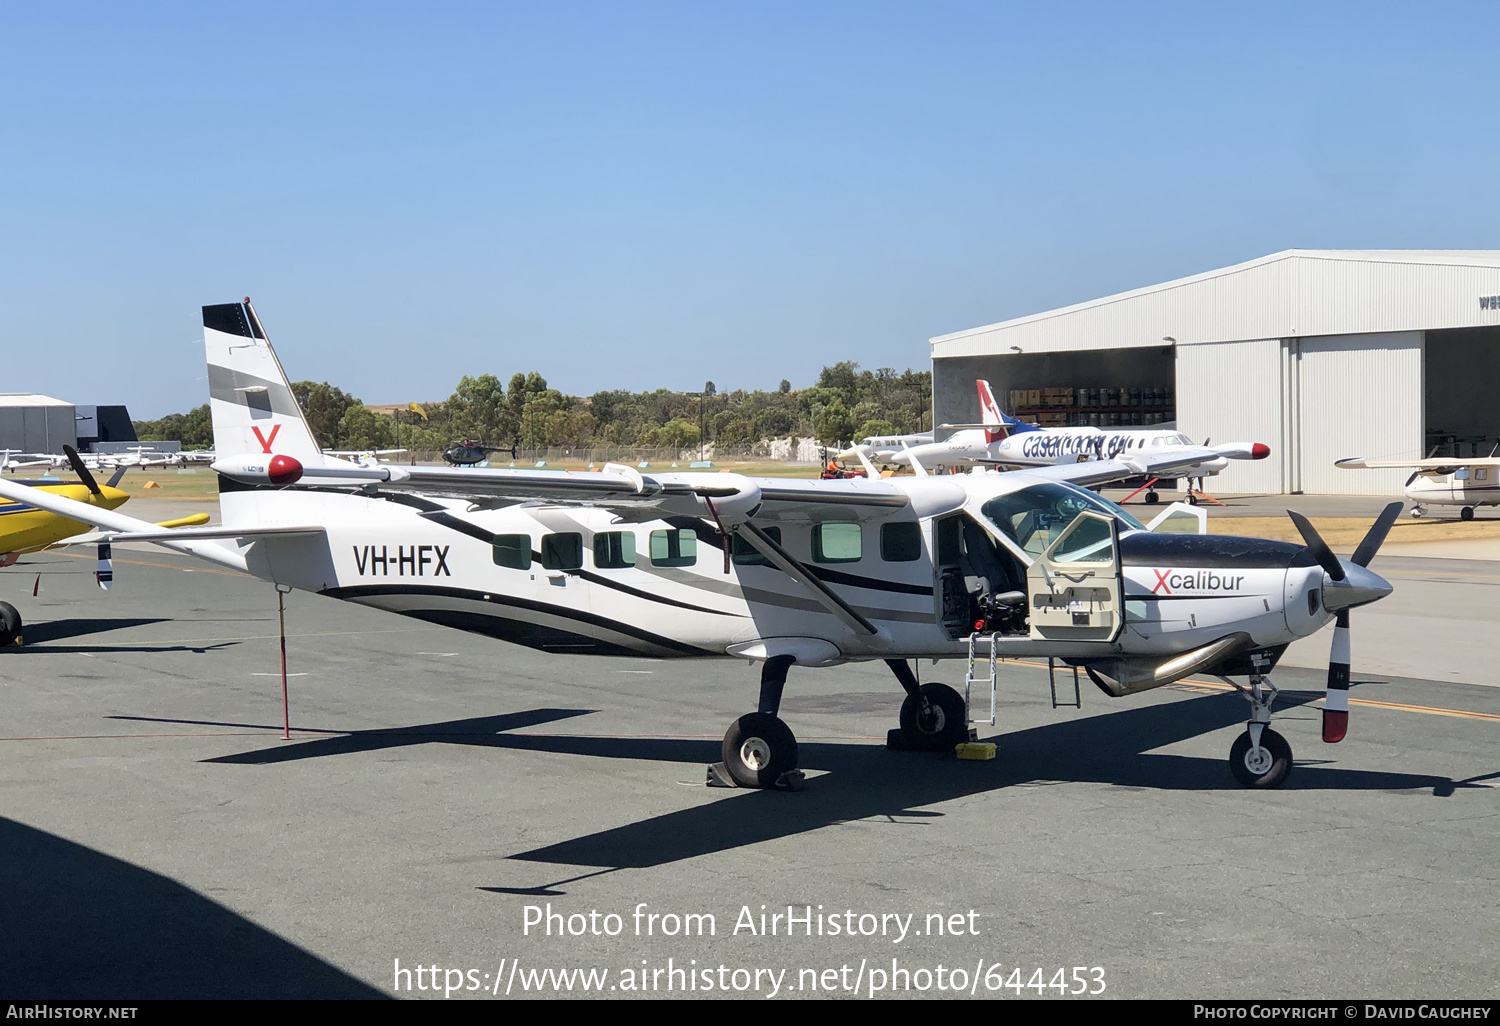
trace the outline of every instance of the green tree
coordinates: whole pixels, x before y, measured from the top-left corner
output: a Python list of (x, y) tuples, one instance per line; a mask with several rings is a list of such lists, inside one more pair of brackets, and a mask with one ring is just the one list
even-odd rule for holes
[(888, 436), (902, 433), (889, 421), (881, 419), (872, 419), (866, 421), (852, 433), (851, 439), (861, 439), (872, 436)]
[(291, 384), (291, 389), (300, 406), (315, 441), (321, 446), (327, 448), (345, 448), (339, 427), (343, 417), (351, 406), (360, 405), (360, 400), (325, 382), (300, 381)]
[(641, 442), (646, 446), (681, 450), (698, 447), (700, 437), (698, 424), (678, 417), (646, 433)]
[(341, 419), (339, 427), (340, 448), (351, 449), (374, 449), (395, 447), (394, 433), (395, 423), (391, 418), (378, 415), (363, 405), (349, 406)]
[(451, 427), (456, 434), (489, 442), (501, 440), (508, 442), (514, 431), (516, 416), (506, 402), (505, 391), (497, 377), (492, 374), (482, 374), (477, 377), (463, 376), (445, 405), (451, 417)]
[(835, 444), (849, 439), (853, 431), (853, 423), (842, 400), (836, 399), (820, 409), (815, 421), (815, 429), (818, 439), (826, 444)]

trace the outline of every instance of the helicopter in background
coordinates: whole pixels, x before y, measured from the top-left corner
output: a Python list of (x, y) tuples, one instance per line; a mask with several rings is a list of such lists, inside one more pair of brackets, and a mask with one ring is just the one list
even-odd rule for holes
[(491, 453), (506, 452), (510, 454), (512, 459), (516, 458), (520, 443), (518, 436), (510, 447), (487, 446), (476, 440), (468, 440), (456, 441), (442, 453), (444, 461), (454, 466), (473, 466), (487, 461)]

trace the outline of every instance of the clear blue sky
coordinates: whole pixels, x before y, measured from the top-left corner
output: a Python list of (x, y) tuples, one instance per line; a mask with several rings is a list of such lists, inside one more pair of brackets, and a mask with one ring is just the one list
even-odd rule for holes
[(461, 373), (540, 371), (560, 389), (772, 387), (783, 377), (807, 385), (825, 362), (926, 367), (929, 337), (1293, 248), (1499, 248), (1500, 4), (1003, 4), (995, 2), (210, 4), (10, 3), (0, 6), (0, 391), (40, 391), (81, 403), (126, 402), (140, 419), (204, 402), (198, 306), (252, 295), (292, 377), (331, 380), (371, 403), (444, 398)]

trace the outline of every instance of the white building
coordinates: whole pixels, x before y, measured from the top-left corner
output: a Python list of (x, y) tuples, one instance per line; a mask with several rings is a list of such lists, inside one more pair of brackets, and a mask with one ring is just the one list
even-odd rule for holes
[(74, 405), (44, 395), (7, 393), (0, 393), (0, 448), (33, 453), (61, 453), (63, 444), (73, 445), (77, 443), (76, 413)]
[[(1219, 492), (1399, 494), (1406, 475), (1399, 471), (1342, 471), (1332, 466), (1336, 459), (1353, 456), (1412, 459), (1433, 451), (1488, 454), (1500, 440), (1500, 251), (1386, 251), (1288, 250), (1238, 265), (1026, 317), (932, 338), (935, 423), (975, 423), (979, 415), (973, 381), (986, 377), (1003, 405), (1012, 389), (1120, 389), (1136, 396), (1176, 400), (1135, 407), (1149, 419), (1173, 420), (1193, 440), (1260, 441), (1272, 446), (1269, 460), (1233, 464), (1212, 485)], [(1076, 403), (1065, 411), (1076, 420), (1102, 412)]]

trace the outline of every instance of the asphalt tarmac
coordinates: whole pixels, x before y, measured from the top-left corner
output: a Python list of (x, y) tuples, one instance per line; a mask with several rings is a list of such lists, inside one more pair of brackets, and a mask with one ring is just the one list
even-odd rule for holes
[[(770, 996), (955, 995), (1062, 998), (1061, 990), (1163, 998), (1497, 998), (1500, 690), (1486, 669), (1497, 616), (1497, 563), (1382, 558), (1397, 594), (1356, 616), (1351, 736), (1335, 747), (1317, 737), (1327, 634), (1308, 640), (1274, 678), (1286, 692), (1274, 718), (1299, 760), (1284, 790), (1247, 792), (1232, 779), (1225, 757), (1248, 712), (1235, 693), (1190, 683), (1115, 700), (1084, 684), (1081, 709), (1051, 707), (1043, 668), (1005, 664), (993, 762), (885, 750), (902, 693), (881, 664), (792, 672), (782, 715), (799, 737), (808, 786), (799, 794), (705, 789), (702, 780), (730, 720), (755, 706), (756, 669), (733, 661), (667, 662), (548, 655), (300, 593), (286, 601), (292, 741), (283, 741), (275, 594), (271, 586), (162, 551), (117, 551), (113, 592), (94, 588), (91, 559), (52, 552), (0, 571), (0, 593), (27, 617), (26, 646), (0, 652), (0, 895), (0, 996), (19, 998), (394, 996), (494, 998), (585, 993), (581, 978), (535, 977), (539, 971), (598, 969), (591, 992)], [(962, 686), (962, 664), (922, 665), (922, 676)], [(824, 917), (787, 935), (786, 907)]]

